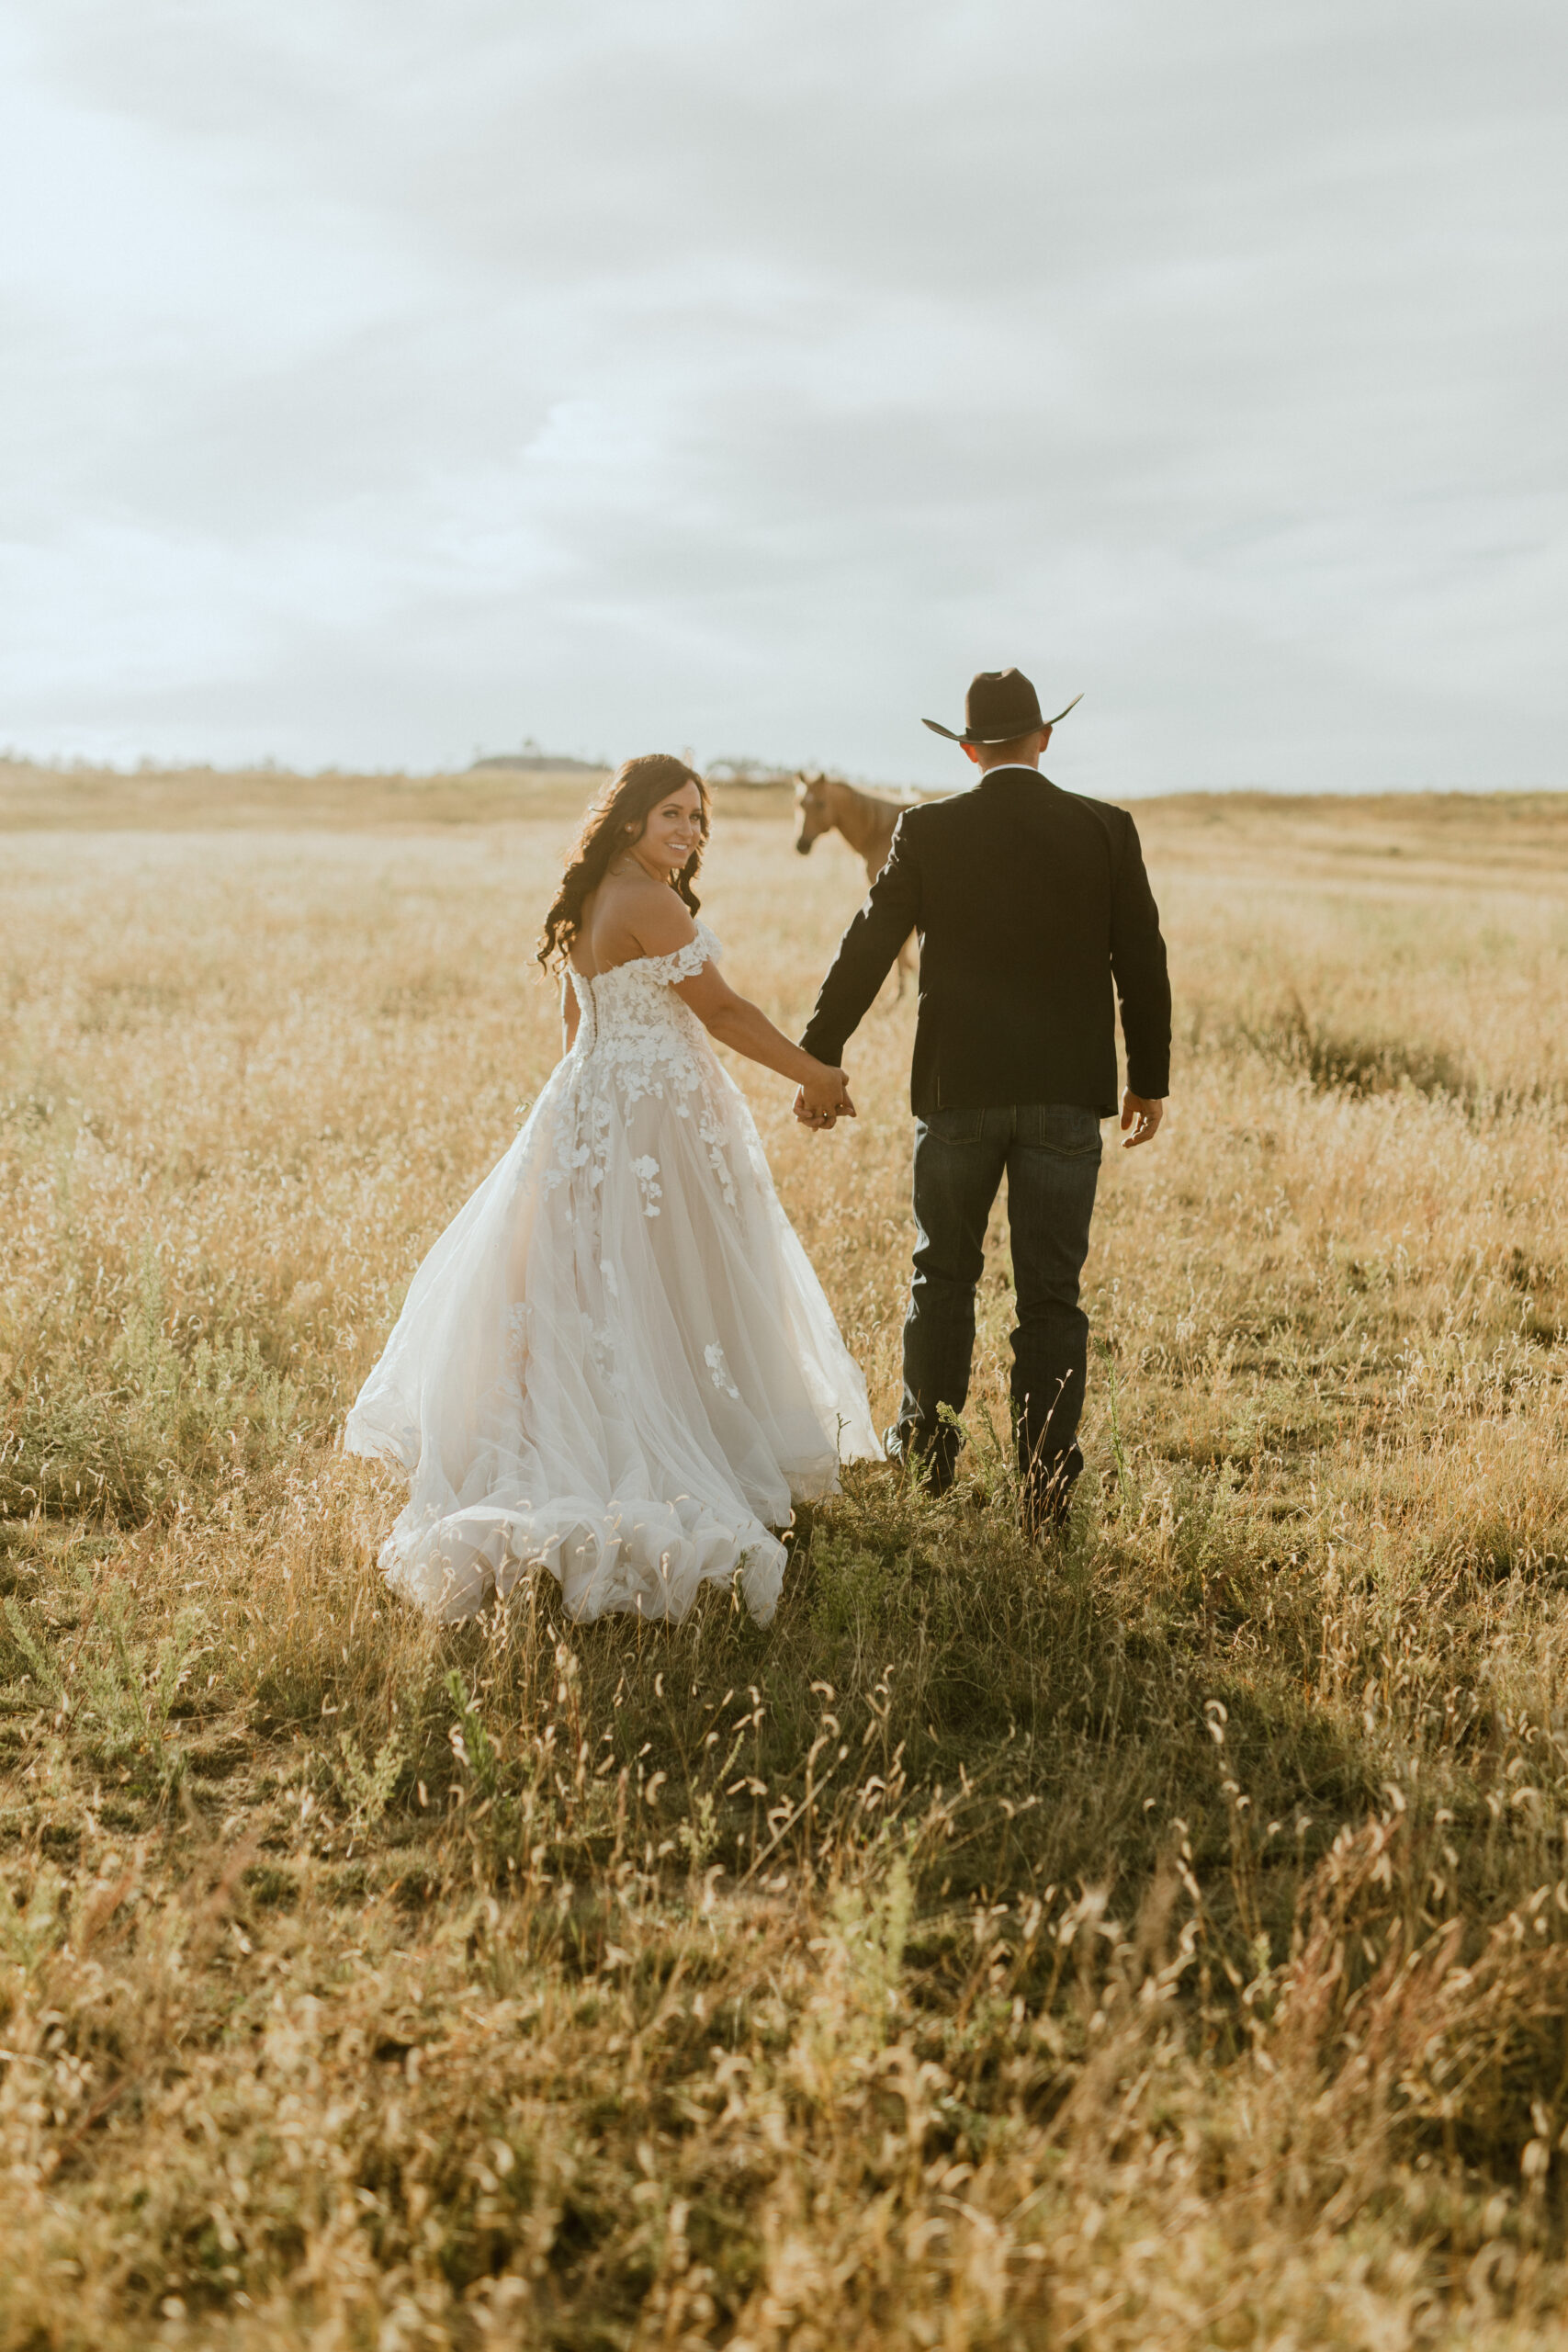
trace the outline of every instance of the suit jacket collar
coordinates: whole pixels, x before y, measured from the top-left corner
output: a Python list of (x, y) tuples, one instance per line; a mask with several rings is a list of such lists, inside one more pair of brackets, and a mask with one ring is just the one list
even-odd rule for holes
[(1019, 763), (1009, 763), (990, 768), (978, 779), (981, 788), (994, 779), (1024, 777), (1032, 784), (1045, 786), (1055, 789), (1049, 778), (1032, 767)]

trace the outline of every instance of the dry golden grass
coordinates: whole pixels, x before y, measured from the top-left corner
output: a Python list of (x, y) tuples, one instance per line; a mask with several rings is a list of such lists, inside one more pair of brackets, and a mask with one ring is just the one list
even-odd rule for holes
[[(565, 1626), (546, 1587), (487, 1623), (438, 1636), (388, 1600), (372, 1567), (392, 1482), (333, 1453), (333, 1433), (419, 1255), (502, 1147), (555, 1054), (554, 1008), (529, 956), (571, 811), (561, 795), (371, 781), (260, 779), (223, 826), (190, 780), (1, 779), (0, 1346), (0, 2346), (1504, 2346), (1565, 2343), (1562, 2137), (1568, 2123), (1568, 1272), (1561, 1172), (1568, 1126), (1568, 802), (1159, 803), (1140, 813), (1173, 951), (1179, 1041), (1171, 1120), (1153, 1150), (1108, 1159), (1089, 1279), (1100, 1354), (1072, 1541), (1043, 1559), (1016, 1536), (1000, 1429), (1008, 1293), (1001, 1227), (986, 1285), (969, 1478), (938, 1505), (871, 1473), (800, 1530), (778, 1624), (762, 1634), (717, 1595), (681, 1630)], [(747, 1071), (783, 1193), (886, 1409), (906, 1275), (908, 1009), (883, 1002), (852, 1050), (861, 1123), (817, 1139), (792, 1125), (785, 1089)], [(836, 842), (796, 861), (784, 824), (722, 809), (705, 894), (734, 978), (796, 1025), (862, 879)]]
[(444, 827), (547, 816), (570, 817), (581, 809), (593, 782), (579, 773), (524, 773), (496, 769), (449, 775), (325, 772), (303, 776), (272, 767), (247, 770), (164, 769), (150, 763), (130, 773), (80, 766), (60, 769), (0, 755), (0, 833), (16, 830), (254, 831)]

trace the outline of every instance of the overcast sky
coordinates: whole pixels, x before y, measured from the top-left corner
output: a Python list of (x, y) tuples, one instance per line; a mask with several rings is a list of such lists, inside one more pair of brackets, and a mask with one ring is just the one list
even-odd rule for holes
[(1562, 288), (1568, 281), (1568, 15), (1551, 0), (10, 0), (1, 19), (0, 741), (37, 753), (436, 767), (522, 741), (615, 758), (654, 747), (823, 761), (878, 780), (954, 782), (959, 757), (919, 727), (922, 714), (957, 720), (970, 672), (1017, 662), (1051, 698), (1085, 692), (1049, 763), (1058, 780), (1114, 797), (1181, 787), (1552, 786), (1568, 781), (1568, 487)]

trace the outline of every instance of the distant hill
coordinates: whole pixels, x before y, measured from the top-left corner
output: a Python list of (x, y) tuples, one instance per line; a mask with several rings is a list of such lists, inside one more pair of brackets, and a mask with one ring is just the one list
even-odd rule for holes
[(530, 774), (571, 775), (601, 775), (606, 772), (608, 763), (589, 761), (544, 752), (530, 739), (520, 752), (487, 755), (472, 763), (467, 773), (474, 774), (502, 771)]
[(709, 784), (752, 789), (765, 789), (782, 785), (793, 785), (797, 770), (749, 757), (725, 757), (711, 762), (705, 772)]
[[(607, 773), (608, 763), (594, 763), (545, 752), (530, 740), (519, 752), (490, 754), (473, 763), (467, 774), (505, 772), (562, 775), (573, 774), (598, 775)], [(705, 772), (709, 782), (716, 786), (763, 790), (784, 785), (793, 786), (796, 769), (749, 757), (726, 757), (710, 762)]]

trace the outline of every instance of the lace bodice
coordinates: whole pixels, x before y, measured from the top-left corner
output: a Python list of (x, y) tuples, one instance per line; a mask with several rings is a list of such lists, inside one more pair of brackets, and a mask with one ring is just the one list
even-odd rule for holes
[(582, 1060), (603, 1048), (617, 1062), (690, 1061), (694, 1046), (703, 1036), (701, 1025), (672, 987), (675, 982), (695, 977), (706, 962), (723, 954), (722, 944), (707, 925), (698, 921), (694, 937), (682, 948), (662, 956), (637, 956), (591, 978), (569, 966), (580, 1010), (580, 1023), (574, 1052)]
[[(692, 942), (667, 956), (636, 957), (592, 978), (569, 967), (581, 1012), (577, 1037), (564, 1068), (571, 1113), (559, 1126), (556, 1166), (547, 1183), (572, 1182), (591, 1215), (613, 1150), (628, 1149), (648, 1218), (661, 1215), (661, 1151), (657, 1118), (671, 1115), (696, 1133), (727, 1207), (739, 1208), (731, 1159), (734, 1144), (732, 1115), (725, 1100), (727, 1083), (703, 1027), (672, 984), (694, 976), (722, 953), (721, 942), (700, 922)], [(641, 1105), (656, 1111), (655, 1128), (631, 1141), (642, 1125)]]

